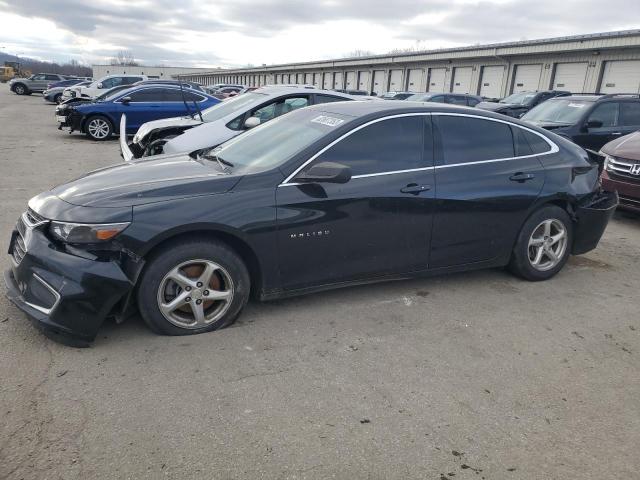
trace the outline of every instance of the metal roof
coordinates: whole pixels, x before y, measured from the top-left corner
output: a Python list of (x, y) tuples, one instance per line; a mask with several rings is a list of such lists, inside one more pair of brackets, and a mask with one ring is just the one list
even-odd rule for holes
[[(640, 29), (597, 33), (539, 39), (515, 41), (487, 44), (426, 50), (402, 53), (390, 53), (367, 56), (320, 60), (282, 64), (267, 65), (252, 67), (218, 69), (197, 73), (204, 74), (220, 74), (240, 72), (261, 72), (309, 67), (315, 65), (319, 68), (323, 68), (345, 64), (351, 64), (380, 63), (380, 60), (397, 61), (410, 61), (415, 57), (423, 57), (429, 55), (438, 55), (436, 56), (463, 54), (467, 52), (478, 52), (478, 56), (484, 56), (483, 51), (511, 48), (519, 49), (514, 54), (538, 53), (536, 52), (522, 52), (522, 48), (555, 44), (577, 43), (589, 45), (582, 48), (610, 48), (640, 46), (640, 40), (636, 43), (621, 45), (612, 45), (608, 42), (598, 45), (594, 42), (605, 40), (619, 39), (627, 37), (640, 37)], [(501, 56), (508, 54), (500, 52)]]

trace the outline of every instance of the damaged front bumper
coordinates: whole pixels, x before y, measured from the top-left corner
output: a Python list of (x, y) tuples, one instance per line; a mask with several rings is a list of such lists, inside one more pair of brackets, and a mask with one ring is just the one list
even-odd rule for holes
[(572, 254), (576, 255), (585, 253), (596, 248), (619, 202), (618, 194), (615, 192), (600, 191), (590, 197), (581, 204), (576, 207), (574, 214), (575, 223), (574, 228), (574, 236)]
[(32, 226), (21, 224), (22, 218), (12, 236), (9, 251), (13, 267), (4, 274), (8, 299), (48, 333), (63, 341), (87, 343), (93, 341), (104, 319), (114, 310), (114, 306), (132, 290), (133, 284), (116, 260), (102, 261), (81, 257), (55, 247), (43, 231), (46, 225)]

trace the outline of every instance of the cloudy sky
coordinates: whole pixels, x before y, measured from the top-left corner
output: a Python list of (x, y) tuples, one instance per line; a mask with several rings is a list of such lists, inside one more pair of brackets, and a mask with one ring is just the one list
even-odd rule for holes
[(270, 64), (341, 57), (357, 50), (385, 53), (393, 49), (416, 47), (426, 49), (627, 29), (640, 28), (640, 0), (405, 0), (0, 0), (0, 52), (63, 62), (72, 58), (88, 63), (104, 63), (119, 50), (130, 50), (138, 61), (147, 65), (220, 66), (236, 66)]

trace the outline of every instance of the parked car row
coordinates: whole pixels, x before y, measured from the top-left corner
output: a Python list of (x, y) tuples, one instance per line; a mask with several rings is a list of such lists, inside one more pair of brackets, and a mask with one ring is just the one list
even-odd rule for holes
[[(598, 170), (585, 151), (567, 137), (515, 118), (468, 106), (479, 98), (446, 94), (437, 102), (382, 101), (304, 86), (266, 86), (222, 101), (194, 88), (148, 83), (117, 87), (93, 102), (80, 98), (57, 107), (66, 112), (62, 123), (71, 128), (98, 131), (103, 135), (119, 130), (124, 162), (91, 173), (32, 198), (17, 224), (10, 241), (12, 268), (5, 276), (11, 301), (57, 338), (76, 343), (92, 342), (106, 317), (126, 318), (137, 311), (152, 330), (161, 334), (182, 335), (211, 331), (230, 325), (241, 313), (250, 295), (266, 300), (366, 282), (502, 266), (529, 281), (548, 280), (562, 269), (570, 255), (588, 252), (597, 245), (618, 202), (618, 194), (601, 190)], [(136, 95), (168, 94), (194, 96), (196, 111), (142, 124), (149, 102), (136, 102)], [(607, 158), (607, 171), (613, 174), (624, 162)], [(207, 108), (199, 108), (204, 101), (218, 102)], [(109, 124), (92, 123), (92, 117)]]

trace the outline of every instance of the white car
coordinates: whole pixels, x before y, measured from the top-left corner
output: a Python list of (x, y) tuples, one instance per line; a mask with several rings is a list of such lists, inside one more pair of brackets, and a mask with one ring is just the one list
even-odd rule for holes
[(192, 117), (177, 117), (148, 122), (141, 126), (129, 146), (130, 153), (122, 151), (125, 159), (132, 156), (136, 158), (161, 154), (170, 154), (195, 151), (217, 146), (253, 127), (296, 109), (310, 105), (340, 101), (359, 100), (364, 98), (332, 91), (317, 89), (312, 87), (290, 86), (266, 86), (237, 96), (220, 103)]
[(145, 75), (127, 75), (117, 74), (105, 76), (86, 85), (76, 85), (66, 88), (63, 92), (63, 100), (74, 97), (79, 98), (94, 98), (104, 93), (112, 88), (123, 85), (129, 85), (149, 78)]

